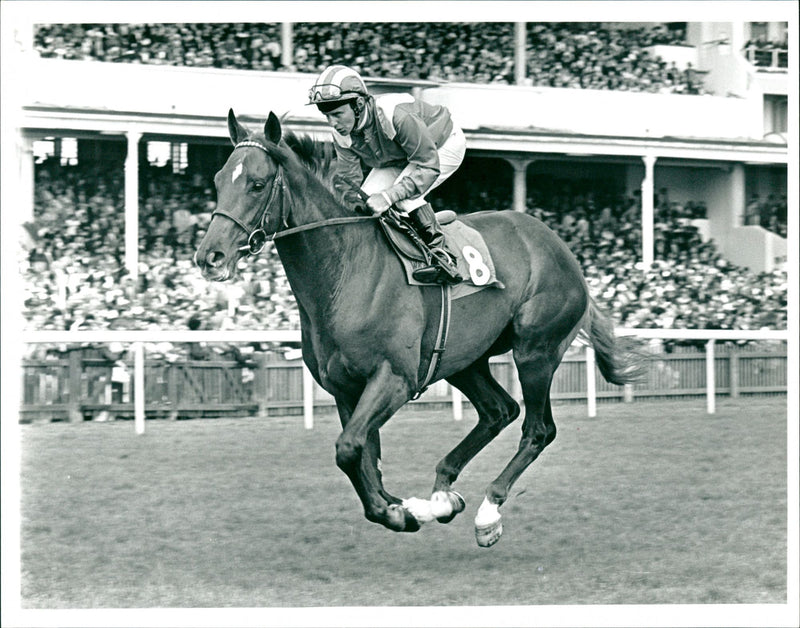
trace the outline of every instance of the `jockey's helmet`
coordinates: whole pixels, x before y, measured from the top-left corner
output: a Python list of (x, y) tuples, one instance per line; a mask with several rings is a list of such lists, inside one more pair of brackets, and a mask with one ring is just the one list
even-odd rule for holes
[(332, 65), (322, 71), (313, 87), (309, 91), (309, 105), (316, 105), (324, 113), (360, 96), (368, 98), (369, 94), (362, 77), (354, 70), (344, 65)]

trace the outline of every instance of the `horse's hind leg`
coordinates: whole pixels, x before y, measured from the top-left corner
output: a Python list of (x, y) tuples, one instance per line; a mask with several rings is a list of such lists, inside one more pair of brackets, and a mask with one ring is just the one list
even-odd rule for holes
[(436, 468), (436, 477), (431, 500), (434, 505), (434, 512), (440, 522), (446, 523), (465, 508), (463, 499), (450, 489), (467, 463), (501, 432), (507, 426), (519, 416), (520, 410), (519, 404), (507, 393), (491, 374), (487, 355), (460, 372), (448, 377), (447, 381), (463, 392), (472, 403), (478, 412), (478, 423), (459, 444), (440, 461)]
[(524, 363), (517, 362), (525, 402), (526, 414), (522, 427), (522, 435), (517, 452), (502, 472), (489, 486), (484, 500), (475, 518), (476, 540), (480, 546), (489, 547), (499, 540), (502, 530), (501, 516), (498, 509), (506, 501), (510, 488), (523, 472), (555, 438), (556, 432), (549, 396), (551, 382), (555, 368), (545, 360), (532, 360)]

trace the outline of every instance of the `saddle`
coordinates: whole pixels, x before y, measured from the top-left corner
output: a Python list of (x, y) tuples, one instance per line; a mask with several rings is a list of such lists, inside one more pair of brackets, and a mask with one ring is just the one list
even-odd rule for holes
[[(481, 234), (458, 220), (455, 212), (449, 210), (435, 213), (450, 250), (456, 252), (457, 267), (462, 276), (469, 278), (454, 286), (452, 298), (456, 299), (489, 287), (505, 288), (496, 277), (494, 266), (488, 249)], [(412, 285), (443, 285), (437, 281), (421, 281), (413, 276), (414, 271), (433, 263), (431, 252), (414, 229), (392, 206), (381, 215), (378, 221), (387, 240), (405, 269), (408, 283)], [(345, 177), (337, 176), (334, 181), (348, 189), (356, 200), (352, 203), (357, 214), (371, 215), (364, 203), (367, 199), (366, 193), (357, 185)]]
[[(458, 271), (467, 279), (453, 287), (453, 298), (456, 299), (489, 287), (504, 288), (503, 284), (497, 279), (492, 258), (481, 234), (457, 219), (455, 212), (447, 210), (436, 214), (450, 250), (456, 255)], [(415, 231), (400, 214), (390, 209), (382, 215), (378, 222), (388, 242), (403, 266), (409, 285), (439, 285), (433, 281), (421, 281), (413, 276), (415, 270), (432, 263), (429, 250)]]
[[(386, 212), (380, 221), (383, 230), (396, 252), (414, 261), (429, 262), (430, 255), (421, 239), (403, 216), (392, 210)], [(442, 227), (447, 224), (451, 224), (456, 218), (455, 212), (447, 210), (436, 213), (437, 220)]]

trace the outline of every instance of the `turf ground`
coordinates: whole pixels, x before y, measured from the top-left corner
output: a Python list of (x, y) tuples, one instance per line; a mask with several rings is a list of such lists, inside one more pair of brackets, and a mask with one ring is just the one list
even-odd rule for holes
[[(520, 423), (513, 424), (467, 467), (455, 487), (467, 499), (467, 510), (448, 525), (430, 523), (414, 534), (393, 533), (364, 519), (355, 492), (334, 463), (334, 445), (339, 429), (335, 416), (318, 417), (314, 430), (304, 430), (301, 418), (149, 421), (146, 435), (135, 436), (132, 422), (22, 425), (21, 522), (22, 604), (27, 608), (238, 607), (786, 603), (787, 517), (786, 399), (719, 400), (716, 416), (706, 415), (704, 401), (599, 406), (599, 418), (588, 419), (582, 406), (555, 407), (558, 438), (519, 480), (502, 512), (506, 531), (496, 547), (477, 548), (471, 523), (485, 488), (516, 451)], [(384, 478), (388, 489), (399, 496), (429, 497), (436, 462), (474, 425), (475, 415), (469, 409), (460, 423), (447, 412), (403, 411), (382, 429)]]

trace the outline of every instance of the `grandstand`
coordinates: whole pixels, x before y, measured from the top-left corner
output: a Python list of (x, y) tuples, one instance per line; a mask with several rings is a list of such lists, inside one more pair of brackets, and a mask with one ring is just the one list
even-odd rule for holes
[[(106, 329), (297, 329), (299, 318), (280, 265), (266, 253), (232, 286), (209, 285), (194, 270), (191, 256), (215, 205), (212, 177), (230, 149), (224, 117), (231, 106), (252, 127), (274, 109), (294, 129), (327, 140), (327, 129), (316, 109), (303, 106), (315, 72), (331, 62), (349, 63), (361, 71), (374, 91), (406, 91), (449, 108), (467, 134), (468, 150), (463, 168), (431, 196), (435, 208), (466, 212), (509, 208), (534, 214), (565, 238), (583, 266), (594, 296), (622, 325), (635, 328), (786, 329), (788, 39), (786, 22), (554, 23), (355, 23), (33, 24), (16, 34), (18, 66), (35, 79), (19, 98), (18, 159), (26, 244), (20, 262), (25, 287), (24, 317), (29, 330)], [(164, 344), (148, 352), (175, 360), (187, 350)]]

